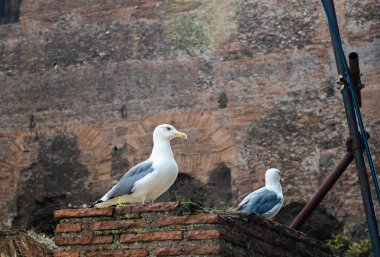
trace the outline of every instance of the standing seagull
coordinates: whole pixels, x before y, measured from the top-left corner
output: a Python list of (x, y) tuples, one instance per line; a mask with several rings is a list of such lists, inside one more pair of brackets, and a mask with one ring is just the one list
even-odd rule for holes
[(279, 170), (273, 168), (266, 170), (265, 179), (265, 186), (251, 193), (244, 198), (237, 208), (238, 211), (249, 213), (256, 213), (261, 215), (267, 218), (272, 218), (278, 213), (281, 208), (283, 204), (283, 200), (282, 185), (283, 181), (281, 178)]
[(166, 191), (174, 182), (178, 174), (178, 168), (173, 155), (170, 143), (171, 140), (177, 137), (187, 139), (187, 135), (176, 130), (173, 126), (167, 124), (163, 124), (156, 127), (153, 133), (153, 148), (150, 157), (145, 161), (140, 163), (133, 167), (126, 173), (124, 175), (116, 185), (111, 188), (104, 196), (94, 203), (91, 207), (107, 207), (123, 203), (153, 201)]

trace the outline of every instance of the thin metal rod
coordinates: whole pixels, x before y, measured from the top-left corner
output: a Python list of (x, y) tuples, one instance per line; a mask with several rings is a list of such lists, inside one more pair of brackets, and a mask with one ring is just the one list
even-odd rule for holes
[(333, 42), (341, 42), (341, 40), (339, 36), (339, 29), (336, 14), (333, 0), (327, 0), (327, 7), (329, 10), (333, 20), (336, 25), (335, 28), (337, 32), (337, 36), (333, 31), (334, 29), (334, 25), (329, 22), (328, 22), (330, 34), (332, 40), (332, 44), (334, 52), (338, 74), (342, 75), (343, 77), (344, 73), (344, 68), (342, 62), (341, 55), (340, 57), (339, 51), (335, 43)]
[(346, 153), (346, 154), (343, 158), (333, 170), (330, 174), (323, 182), (319, 188), (310, 200), (292, 222), (289, 227), (293, 229), (299, 230), (318, 205), (323, 200), (325, 196), (337, 181), (339, 178), (347, 168), (354, 158), (354, 153), (351, 151)]

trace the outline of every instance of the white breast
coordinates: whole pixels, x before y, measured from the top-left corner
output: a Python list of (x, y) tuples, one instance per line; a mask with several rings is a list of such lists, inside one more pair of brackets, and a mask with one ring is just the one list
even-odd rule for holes
[(159, 197), (162, 194), (167, 191), (174, 182), (177, 177), (178, 173), (178, 168), (176, 162), (172, 159), (163, 159), (158, 161), (154, 161), (153, 166), (154, 171), (140, 180), (135, 184), (135, 190), (134, 194), (139, 195), (146, 201), (152, 201)]

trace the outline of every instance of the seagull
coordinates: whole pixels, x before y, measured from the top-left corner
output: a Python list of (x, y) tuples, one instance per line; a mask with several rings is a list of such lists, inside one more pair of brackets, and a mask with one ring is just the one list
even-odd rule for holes
[(174, 182), (178, 174), (178, 168), (171, 149), (170, 141), (175, 138), (182, 138), (187, 139), (187, 134), (177, 131), (172, 125), (166, 124), (161, 124), (154, 129), (153, 136), (153, 147), (152, 152), (149, 158), (133, 167), (127, 172), (123, 176), (104, 196), (90, 206), (100, 208), (126, 203), (143, 202), (148, 201), (152, 202), (167, 190)]
[(270, 219), (274, 217), (279, 211), (283, 205), (284, 200), (282, 190), (282, 185), (284, 181), (281, 177), (280, 172), (278, 169), (271, 168), (266, 171), (265, 178), (265, 186), (247, 195), (240, 203), (237, 208), (238, 211), (249, 213), (256, 213)]

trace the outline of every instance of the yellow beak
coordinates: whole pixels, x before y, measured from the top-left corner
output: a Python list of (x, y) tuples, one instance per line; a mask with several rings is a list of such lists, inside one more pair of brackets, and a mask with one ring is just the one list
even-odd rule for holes
[(283, 187), (285, 183), (285, 179), (284, 178), (280, 178), (280, 183), (282, 187)]
[(175, 137), (178, 138), (182, 138), (187, 140), (187, 135), (186, 134), (181, 132), (177, 132)]

